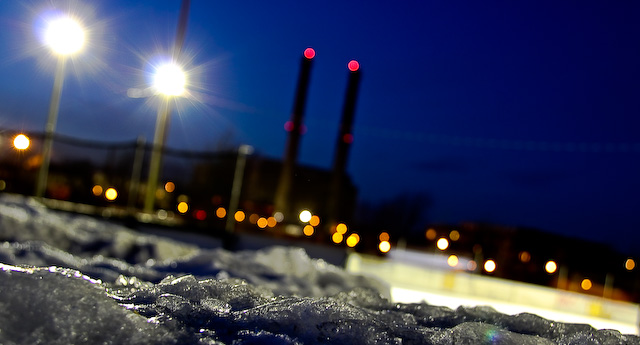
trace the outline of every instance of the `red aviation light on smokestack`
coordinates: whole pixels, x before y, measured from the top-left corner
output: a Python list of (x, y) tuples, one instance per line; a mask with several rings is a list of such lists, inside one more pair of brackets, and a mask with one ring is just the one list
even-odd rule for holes
[(306, 50), (305, 48), (304, 54), (303, 52), (304, 57), (310, 60), (314, 58), (316, 53), (314, 49), (312, 48), (307, 48)]
[(348, 68), (351, 72), (355, 72), (359, 70), (360, 65), (359, 65), (358, 61), (354, 60), (351, 60), (348, 64), (347, 66)]

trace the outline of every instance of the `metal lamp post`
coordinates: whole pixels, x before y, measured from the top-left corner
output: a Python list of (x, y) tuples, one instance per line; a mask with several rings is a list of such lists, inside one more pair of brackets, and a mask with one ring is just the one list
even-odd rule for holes
[(54, 80), (45, 130), (45, 134), (42, 155), (42, 163), (40, 167), (35, 193), (37, 197), (44, 197), (46, 188), (50, 161), (52, 144), (59, 111), (60, 98), (64, 80), (64, 75), (66, 60), (69, 55), (77, 52), (82, 48), (85, 38), (85, 33), (81, 26), (75, 21), (68, 17), (60, 17), (50, 22), (45, 33), (45, 42), (58, 57), (57, 65)]

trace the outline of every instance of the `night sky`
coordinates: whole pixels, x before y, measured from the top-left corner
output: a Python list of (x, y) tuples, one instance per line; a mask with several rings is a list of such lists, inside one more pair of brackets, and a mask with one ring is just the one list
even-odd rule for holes
[[(433, 203), (427, 213), (429, 223), (476, 221), (533, 228), (615, 244), (622, 250), (640, 250), (640, 1), (317, 1), (192, 1), (184, 50), (189, 62), (191, 98), (182, 100), (172, 118), (168, 141), (170, 147), (205, 150), (227, 145), (252, 144), (260, 155), (278, 158), (283, 156), (286, 134), (283, 126), (290, 116), (301, 54), (307, 46), (316, 49), (305, 119), (309, 131), (303, 136), (299, 162), (330, 169), (348, 74), (346, 65), (352, 58), (360, 61), (362, 76), (348, 170), (359, 190), (360, 200), (379, 201), (407, 193), (429, 195)], [(30, 1), (0, 0), (0, 128), (43, 131), (51, 92), (55, 59), (39, 40), (37, 29), (50, 2), (72, 10), (88, 25), (88, 44), (68, 65), (56, 132), (83, 138), (108, 141), (132, 140), (141, 134), (152, 139), (157, 111), (149, 99), (127, 97), (127, 89), (148, 87), (150, 66), (169, 50), (175, 36), (180, 0)]]

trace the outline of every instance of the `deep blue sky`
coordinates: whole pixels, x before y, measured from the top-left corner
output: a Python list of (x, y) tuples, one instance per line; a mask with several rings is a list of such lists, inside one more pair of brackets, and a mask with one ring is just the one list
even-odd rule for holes
[[(301, 53), (308, 46), (316, 50), (305, 120), (308, 130), (302, 141), (300, 162), (326, 168), (331, 165), (347, 77), (347, 61), (359, 59), (363, 76), (356, 112), (355, 137), (348, 168), (364, 200), (380, 200), (408, 192), (429, 194), (434, 202), (428, 214), (431, 222), (486, 221), (499, 224), (527, 226), (619, 244), (624, 249), (640, 249), (640, 21), (640, 3), (633, 1), (317, 1), (262, 1), (222, 2), (192, 0), (185, 49), (196, 68), (192, 86), (199, 102), (186, 102), (172, 118), (168, 144), (175, 148), (212, 149), (224, 136), (254, 146), (263, 156), (282, 157), (285, 141), (284, 123), (289, 119)], [(90, 26), (90, 45), (73, 60), (67, 74), (58, 124), (59, 133), (99, 140), (130, 140), (141, 134), (152, 138), (156, 110), (143, 99), (127, 98), (127, 88), (145, 86), (148, 63), (161, 50), (167, 50), (174, 38), (180, 0), (86, 1), (78, 11)], [(42, 131), (53, 81), (53, 60), (39, 42), (34, 28), (47, 1), (0, 1), (0, 127)], [(73, 9), (79, 2), (51, 1)]]

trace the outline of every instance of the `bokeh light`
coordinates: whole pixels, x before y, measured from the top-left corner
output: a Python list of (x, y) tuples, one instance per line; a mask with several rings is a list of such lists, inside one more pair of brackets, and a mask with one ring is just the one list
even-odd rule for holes
[(458, 241), (460, 238), (460, 233), (456, 230), (452, 230), (449, 235), (449, 238), (453, 241)]
[(379, 251), (383, 253), (386, 253), (390, 251), (391, 247), (391, 245), (389, 241), (381, 241), (378, 246)]
[(634, 269), (636, 265), (635, 261), (631, 258), (628, 258), (625, 262), (625, 270), (626, 268), (629, 272), (630, 271)]
[(346, 242), (347, 246), (352, 248), (356, 246), (359, 243), (360, 239), (359, 235), (355, 233), (353, 233), (347, 237)]
[(263, 229), (267, 227), (268, 223), (267, 219), (263, 217), (260, 217), (257, 221), (256, 223), (259, 228)]
[(216, 210), (216, 216), (219, 218), (223, 218), (225, 217), (227, 212), (225, 208), (223, 207), (218, 207)]
[(114, 201), (117, 198), (118, 194), (117, 190), (116, 189), (111, 187), (112, 188), (108, 188), (105, 192), (105, 198), (110, 201)]
[(310, 225), (306, 225), (303, 229), (303, 231), (304, 235), (308, 236), (312, 236), (313, 235), (315, 231), (314, 227)]
[(188, 203), (184, 201), (182, 201), (178, 203), (177, 208), (178, 212), (182, 214), (186, 213), (188, 211), (189, 207)]
[(455, 267), (458, 265), (459, 261), (459, 260), (457, 256), (452, 254), (452, 255), (449, 256), (447, 260), (447, 264), (451, 267)]
[(99, 185), (94, 185), (92, 189), (92, 194), (96, 196), (100, 196), (101, 195), (103, 191), (103, 187)]
[(175, 184), (172, 182), (170, 181), (165, 183), (164, 188), (166, 192), (171, 193), (174, 191), (175, 191)]
[(438, 249), (443, 251), (447, 249), (449, 246), (449, 241), (445, 238), (441, 238), (437, 241), (436, 245)]
[(267, 218), (267, 226), (271, 228), (275, 227), (277, 225), (277, 221), (275, 217), (272, 216)]
[(336, 232), (342, 235), (344, 235), (348, 230), (347, 225), (343, 223), (339, 223), (336, 227)]
[(524, 263), (528, 263), (531, 259), (531, 257), (530, 253), (526, 251), (523, 251), (519, 253), (519, 260)]
[(234, 214), (234, 218), (237, 222), (241, 222), (245, 220), (246, 216), (244, 212), (240, 210)]
[(390, 237), (388, 233), (386, 232), (382, 232), (381, 234), (380, 232), (379, 239), (381, 241), (389, 241), (390, 239)]
[(194, 214), (195, 218), (201, 221), (204, 221), (206, 219), (207, 215), (206, 211), (202, 210), (197, 210)]
[(586, 291), (590, 290), (591, 289), (593, 285), (590, 279), (586, 278), (584, 278), (581, 283), (581, 288)]
[(315, 50), (312, 48), (306, 48), (303, 54), (305, 58), (309, 59), (309, 60), (314, 58), (316, 54)]
[(14, 147), (19, 150), (25, 150), (29, 147), (30, 143), (30, 142), (29, 138), (25, 135), (23, 134), (19, 134), (14, 138), (13, 143)]
[(545, 271), (550, 274), (551, 274), (555, 273), (557, 269), (557, 265), (555, 261), (551, 260), (545, 264)]
[(434, 240), (437, 236), (437, 231), (431, 228), (427, 230), (425, 234), (426, 238), (431, 241)]
[(347, 65), (349, 70), (353, 72), (358, 71), (360, 66), (357, 60), (351, 60)]
[(307, 210), (304, 210), (300, 212), (299, 217), (300, 221), (304, 223), (308, 223), (311, 219), (312, 218), (312, 214), (311, 212)]
[(484, 264), (484, 270), (488, 273), (492, 273), (496, 270), (497, 266), (494, 260), (490, 259), (488, 260), (486, 260)]
[(340, 232), (335, 232), (332, 236), (332, 241), (337, 244), (341, 243), (343, 240), (343, 234), (339, 233)]
[(310, 225), (314, 227), (317, 227), (320, 223), (320, 217), (316, 215), (314, 215), (310, 218), (309, 222), (309, 226)]

